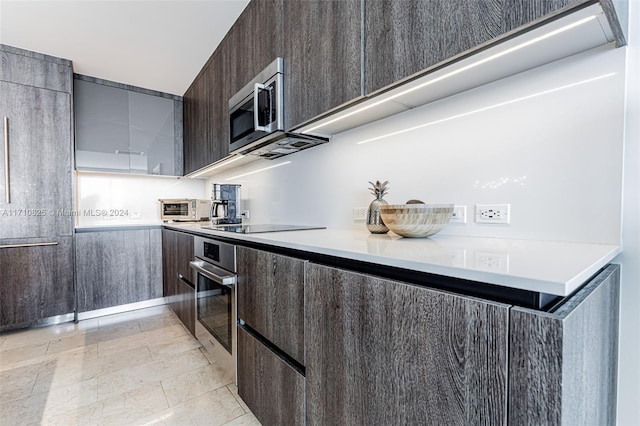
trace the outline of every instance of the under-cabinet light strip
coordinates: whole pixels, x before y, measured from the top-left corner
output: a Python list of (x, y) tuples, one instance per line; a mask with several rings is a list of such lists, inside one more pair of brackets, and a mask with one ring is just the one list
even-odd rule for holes
[(476, 61), (467, 65), (408, 89), (387, 97), (378, 101), (345, 114), (311, 128), (304, 131), (304, 133), (312, 132), (322, 127), (336, 122), (353, 115), (358, 114), (369, 109), (417, 90), (425, 87), (486, 63), (529, 46), (577, 27), (597, 18), (598, 15), (592, 15), (549, 32), (487, 57)]
[(192, 178), (195, 178), (219, 168), (225, 166), (234, 162), (244, 157), (244, 156), (240, 155), (236, 157), (207, 168), (194, 174), (188, 177)]
[(291, 163), (291, 161), (286, 161), (286, 162), (263, 168), (239, 175), (225, 179), (227, 181), (251, 175), (271, 169), (285, 165)]
[(606, 78), (610, 77), (616, 74), (615, 72), (602, 75), (585, 80), (546, 90), (495, 104), (474, 110), (458, 114), (409, 128), (405, 129), (357, 142), (358, 145), (367, 143), (408, 132), (433, 125), (445, 122), (477, 113), (482, 112), (507, 105), (526, 100), (551, 93), (581, 85)]

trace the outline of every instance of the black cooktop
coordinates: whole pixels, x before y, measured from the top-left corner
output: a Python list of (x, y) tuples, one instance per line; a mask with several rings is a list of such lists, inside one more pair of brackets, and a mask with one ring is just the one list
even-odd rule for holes
[(276, 224), (270, 224), (242, 225), (238, 224), (236, 225), (213, 225), (210, 227), (202, 227), (204, 228), (213, 230), (247, 234), (274, 232), (288, 231), (322, 229), (326, 229), (325, 227), (317, 226), (292, 225)]

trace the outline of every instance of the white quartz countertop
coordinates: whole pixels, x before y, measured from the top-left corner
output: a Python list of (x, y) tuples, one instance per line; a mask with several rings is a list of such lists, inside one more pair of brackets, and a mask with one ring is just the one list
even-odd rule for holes
[(412, 239), (399, 237), (392, 233), (375, 235), (365, 230), (343, 229), (331, 229), (245, 234), (202, 229), (209, 224), (164, 224), (169, 228), (200, 233), (315, 253), (462, 279), (561, 296), (568, 296), (621, 252), (620, 246), (599, 244), (573, 243), (477, 237), (455, 236), (440, 234), (427, 238)]

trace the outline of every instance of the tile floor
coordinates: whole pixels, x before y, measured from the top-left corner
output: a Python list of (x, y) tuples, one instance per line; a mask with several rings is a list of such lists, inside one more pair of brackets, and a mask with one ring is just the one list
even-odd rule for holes
[(232, 375), (222, 371), (167, 307), (161, 306), (73, 323), (0, 334), (0, 425), (256, 425), (260, 424), (238, 396)]

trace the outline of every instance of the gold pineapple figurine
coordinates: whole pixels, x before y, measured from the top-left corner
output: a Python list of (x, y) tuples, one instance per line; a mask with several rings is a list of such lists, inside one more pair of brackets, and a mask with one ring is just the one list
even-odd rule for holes
[(369, 181), (371, 185), (370, 189), (372, 194), (376, 197), (369, 206), (367, 214), (367, 228), (371, 233), (378, 234), (383, 234), (388, 232), (389, 230), (385, 225), (380, 215), (380, 206), (389, 204), (382, 198), (388, 191), (388, 180), (382, 183), (378, 181), (374, 184), (373, 182)]

